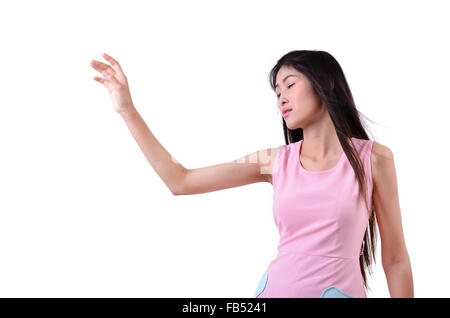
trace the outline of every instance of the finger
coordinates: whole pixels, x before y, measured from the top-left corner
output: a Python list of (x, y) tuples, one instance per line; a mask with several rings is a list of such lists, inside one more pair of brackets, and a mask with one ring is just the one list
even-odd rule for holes
[(116, 73), (114, 69), (109, 65), (98, 61), (93, 60), (92, 59), (90, 63), (91, 67), (92, 67), (101, 73), (106, 70), (110, 70), (114, 75)]
[(115, 71), (111, 69), (110, 70), (109, 68), (101, 72), (104, 77), (107, 78), (113, 78), (115, 74)]
[(105, 78), (105, 81), (109, 81), (115, 83), (115, 84), (119, 84), (117, 80), (114, 75), (115, 74), (112, 74), (110, 69), (108, 69), (104, 71), (103, 70), (102, 74)]
[(104, 84), (105, 80), (102, 78), (95, 76), (94, 75), (93, 79), (103, 84)]
[(105, 53), (103, 53), (102, 56), (111, 64), (114, 69), (120, 72), (122, 72), (121, 66), (119, 64), (116, 60), (107, 54)]

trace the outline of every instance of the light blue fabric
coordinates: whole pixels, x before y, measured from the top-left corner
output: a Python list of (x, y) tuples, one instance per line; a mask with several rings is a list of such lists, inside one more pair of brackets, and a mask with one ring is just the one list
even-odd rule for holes
[(345, 293), (335, 286), (331, 286), (327, 288), (322, 292), (321, 298), (355, 298), (355, 297), (345, 294)]
[(265, 288), (267, 282), (268, 276), (267, 272), (265, 272), (262, 276), (256, 289), (254, 294), (254, 298), (258, 297), (262, 292)]

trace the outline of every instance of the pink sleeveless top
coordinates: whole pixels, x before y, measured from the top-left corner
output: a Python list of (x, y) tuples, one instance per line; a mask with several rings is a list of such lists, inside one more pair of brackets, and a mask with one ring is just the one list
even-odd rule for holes
[(331, 169), (320, 171), (309, 171), (302, 166), (299, 158), (300, 148), (303, 140), (287, 145), (280, 146), (273, 166), (272, 179), (274, 192), (273, 203), (273, 216), (280, 235), (277, 256), (272, 260), (261, 278), (254, 297), (263, 298), (286, 297), (290, 298), (307, 297), (367, 297), (360, 268), (359, 259), (364, 247), (364, 234), (367, 228), (372, 204), (372, 192), (373, 188), (370, 162), (373, 140), (351, 138), (365, 169), (368, 192), (369, 212), (366, 207), (364, 199), (360, 196), (356, 175), (344, 152), (338, 163)]

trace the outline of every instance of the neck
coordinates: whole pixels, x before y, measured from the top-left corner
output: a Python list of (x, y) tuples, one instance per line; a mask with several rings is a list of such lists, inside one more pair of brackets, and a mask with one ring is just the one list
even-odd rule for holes
[(304, 139), (302, 143), (302, 156), (310, 158), (314, 160), (321, 160), (328, 157), (332, 157), (341, 155), (343, 151), (342, 146), (341, 146), (333, 124), (327, 112), (327, 116), (324, 116), (323, 120), (318, 121), (311, 124), (303, 129), (303, 135)]

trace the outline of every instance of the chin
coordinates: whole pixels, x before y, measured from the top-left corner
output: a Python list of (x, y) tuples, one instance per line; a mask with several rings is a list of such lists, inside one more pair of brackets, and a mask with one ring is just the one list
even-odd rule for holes
[[(287, 128), (291, 130), (295, 130), (299, 128), (301, 128), (297, 121), (296, 121), (293, 123), (290, 122), (285, 120)], [(292, 118), (291, 119), (293, 122)]]

